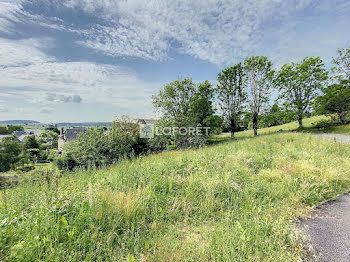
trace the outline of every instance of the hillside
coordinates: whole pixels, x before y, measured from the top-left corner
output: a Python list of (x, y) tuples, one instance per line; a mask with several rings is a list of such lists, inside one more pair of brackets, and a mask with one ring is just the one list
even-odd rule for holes
[(16, 188), (1, 192), (0, 211), (0, 260), (11, 261), (15, 256), (18, 261), (74, 261), (78, 260), (101, 261), (105, 260), (150, 261), (295, 261), (308, 254), (301, 236), (293, 225), (295, 219), (306, 214), (314, 206), (350, 189), (350, 147), (301, 133), (264, 134), (256, 138), (231, 141), (200, 149), (168, 152), (123, 161), (114, 166), (99, 170), (79, 171), (61, 176), (37, 171), (35, 179), (31, 178)]
[(7, 124), (18, 125), (33, 124), (39, 124), (40, 122), (32, 120), (3, 120), (5, 121), (0, 121), (0, 124)]
[[(331, 118), (327, 116), (323, 115), (321, 116), (316, 116), (308, 118), (303, 119), (304, 130), (299, 130), (298, 122), (296, 121), (281, 125), (266, 128), (258, 129), (258, 134), (262, 135), (265, 134), (272, 134), (278, 132), (287, 131), (291, 131), (312, 132), (310, 133), (319, 132), (333, 133), (344, 134), (350, 134), (350, 124), (345, 125), (333, 126), (321, 129), (314, 128), (314, 125), (318, 122), (325, 120), (330, 120)], [(253, 135), (253, 130), (248, 130), (235, 133), (235, 138), (252, 137)], [(213, 138), (219, 140), (229, 138), (231, 134), (226, 134), (218, 135)]]

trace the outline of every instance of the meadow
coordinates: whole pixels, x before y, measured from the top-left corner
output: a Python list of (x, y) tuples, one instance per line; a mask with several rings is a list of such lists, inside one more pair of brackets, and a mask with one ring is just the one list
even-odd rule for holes
[(54, 171), (37, 170), (22, 181), (18, 187), (0, 191), (0, 260), (5, 261), (236, 261), (298, 261), (302, 258), (307, 259), (310, 255), (306, 241), (296, 225), (298, 218), (306, 217), (313, 207), (350, 190), (350, 147), (303, 133), (264, 134), (254, 138), (243, 137), (235, 141), (227, 141), (203, 148), (160, 153), (123, 161), (113, 166), (61, 174)]

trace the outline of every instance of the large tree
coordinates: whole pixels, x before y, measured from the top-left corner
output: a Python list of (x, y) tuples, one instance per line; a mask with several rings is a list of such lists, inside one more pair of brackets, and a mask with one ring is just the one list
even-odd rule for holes
[(247, 58), (244, 62), (244, 73), (245, 75), (244, 80), (244, 84), (247, 89), (248, 98), (248, 102), (249, 108), (252, 114), (253, 120), (253, 125), (254, 135), (257, 136), (258, 122), (258, 118), (263, 108), (263, 106), (267, 104), (269, 100), (270, 90), (274, 72), (272, 68), (272, 64), (266, 57), (262, 56), (252, 56), (254, 57)]
[(292, 63), (283, 65), (281, 69), (278, 73), (275, 79), (275, 85), (280, 89), (280, 98), (283, 99), (288, 107), (294, 110), (298, 117), (299, 127), (303, 126), (302, 122), (303, 116), (310, 108), (314, 100), (318, 95), (328, 77), (328, 73), (325, 68), (322, 60), (318, 57), (305, 57), (301, 63)]
[(221, 108), (225, 122), (229, 125), (230, 130), (231, 134), (231, 138), (234, 139), (234, 133), (238, 131), (239, 127), (238, 125), (244, 110), (246, 98), (246, 93), (243, 86), (243, 80), (244, 74), (242, 65), (243, 64), (239, 63), (231, 67), (225, 69), (218, 74), (218, 81), (217, 90), (218, 98)]
[(318, 113), (323, 114), (335, 114), (338, 116), (340, 123), (345, 125), (346, 121), (345, 117), (350, 113), (350, 80), (342, 80), (339, 84), (335, 84), (331, 85), (323, 90), (323, 95), (316, 98), (315, 103), (315, 108)]
[(162, 112), (164, 117), (168, 118), (173, 120), (180, 121), (190, 116), (190, 103), (195, 93), (196, 88), (194, 83), (191, 78), (186, 78), (182, 80), (177, 80), (170, 83), (165, 86), (158, 94), (153, 96), (153, 103), (154, 107)]
[(202, 83), (199, 83), (197, 86), (194, 94), (190, 101), (190, 117), (193, 123), (198, 124), (202, 126), (207, 126), (208, 122), (208, 121), (214, 114), (213, 104), (214, 96), (214, 91), (215, 91), (211, 83), (207, 80)]

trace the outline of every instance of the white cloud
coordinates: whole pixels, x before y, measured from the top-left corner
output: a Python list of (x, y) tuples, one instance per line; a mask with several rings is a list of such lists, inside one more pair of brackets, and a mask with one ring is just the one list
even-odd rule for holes
[[(106, 22), (105, 26), (97, 25), (86, 33), (87, 40), (79, 41), (82, 45), (95, 49), (112, 56), (122, 56), (126, 55), (140, 57), (146, 59), (162, 60), (166, 57), (172, 42), (178, 51), (218, 65), (230, 64), (253, 53), (272, 53), (271, 49), (278, 51), (286, 51), (292, 55), (312, 51), (315, 45), (307, 45), (311, 41), (323, 41), (323, 33), (313, 34), (314, 38), (309, 38), (307, 43), (301, 43), (291, 38), (287, 50), (284, 39), (271, 40), (278, 37), (271, 27), (275, 28), (284, 33), (280, 36), (292, 35), (296, 33), (290, 23), (305, 19), (305, 23), (300, 26), (307, 26), (310, 21), (316, 26), (310, 30), (318, 27), (319, 18), (324, 16), (331, 12), (335, 20), (346, 21), (346, 25), (350, 27), (348, 15), (350, 11), (350, 6), (343, 1), (336, 4), (332, 1), (326, 0), (316, 2), (308, 0), (281, 1), (259, 0), (217, 1), (212, 0), (190, 1), (159, 1), (155, 0), (143, 1), (139, 0), (123, 1), (114, 0), (104, 1), (78, 0), (70, 0), (66, 2), (66, 6), (98, 17)], [(308, 13), (303, 14), (304, 8), (309, 8)], [(310, 14), (310, 19), (306, 16)]]
[(52, 61), (55, 59), (49, 56), (48, 56), (41, 50), (47, 47), (51, 40), (47, 38), (39, 39), (33, 39), (15, 40), (17, 41), (1, 38), (0, 39), (0, 67), (12, 67), (21, 66), (40, 63)]
[(10, 111), (9, 108), (3, 105), (0, 105), (0, 112), (5, 113), (5, 112), (9, 112)]
[[(79, 103), (82, 101), (85, 103), (99, 103), (109, 106), (116, 106), (132, 112), (138, 112), (146, 110), (151, 111), (150, 97), (155, 87), (161, 87), (156, 83), (147, 83), (140, 80), (134, 72), (125, 67), (103, 64), (97, 64), (90, 62), (60, 62), (41, 52), (40, 39), (30, 39), (18, 41), (0, 39), (0, 43), (4, 43), (0, 52), (0, 57), (3, 56), (3, 67), (0, 71), (1, 87), (1, 92), (0, 96), (16, 98), (14, 97), (20, 97), (25, 99), (29, 102), (41, 105), (53, 103), (66, 102)], [(12, 54), (6, 58), (6, 54)]]
[[(238, 0), (234, 1), (198, 0), (191, 1), (185, 0), (147, 0), (106, 0), (102, 1), (82, 0), (67, 0), (59, 1), (39, 0), (31, 1), (27, 0), (13, 1), (0, 1), (0, 7), (5, 11), (0, 11), (0, 30), (10, 32), (13, 28), (11, 21), (18, 23), (31, 23), (55, 30), (59, 30), (76, 34), (77, 38), (76, 43), (113, 57), (127, 56), (160, 61), (167, 59), (171, 50), (205, 60), (220, 66), (232, 64), (252, 54), (269, 55), (279, 63), (284, 62), (286, 57), (294, 57), (304, 56), (310, 53), (318, 55), (325, 53), (329, 54), (341, 44), (349, 44), (350, 39), (345, 35), (350, 25), (349, 19), (350, 5), (346, 0), (340, 0), (336, 2), (329, 0), (314, 1), (310, 0)], [(46, 13), (33, 13), (28, 6), (37, 7), (38, 3), (47, 9), (63, 10), (69, 8), (80, 14), (89, 16), (89, 21), (87, 25), (72, 20), (66, 21)], [(330, 36), (323, 33), (337, 31), (327, 43), (322, 43)], [(300, 32), (304, 28), (309, 28), (309, 36)], [(322, 31), (327, 25), (331, 28)]]
[(44, 107), (40, 109), (40, 113), (43, 114), (51, 114), (54, 110), (52, 108)]

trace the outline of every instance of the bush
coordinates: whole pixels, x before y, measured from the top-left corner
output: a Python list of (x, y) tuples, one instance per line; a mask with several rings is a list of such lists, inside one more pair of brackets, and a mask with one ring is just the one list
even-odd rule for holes
[(332, 119), (328, 120), (321, 120), (315, 123), (312, 123), (313, 127), (319, 129), (325, 129), (329, 127), (334, 126), (338, 124), (338, 122)]
[(60, 170), (70, 170), (70, 171), (74, 169), (78, 164), (74, 159), (70, 153), (66, 154), (65, 154), (58, 158), (57, 158), (55, 163)]
[(114, 121), (112, 127), (107, 131), (101, 128), (89, 128), (86, 133), (79, 134), (78, 139), (68, 143), (64, 146), (63, 151), (68, 154), (56, 162), (60, 169), (67, 169), (72, 170), (74, 166), (85, 167), (108, 165), (112, 164), (125, 157), (130, 158), (148, 151), (149, 149), (149, 144), (143, 139), (139, 139), (139, 126), (130, 119), (126, 117), (122, 117), (116, 121)]

